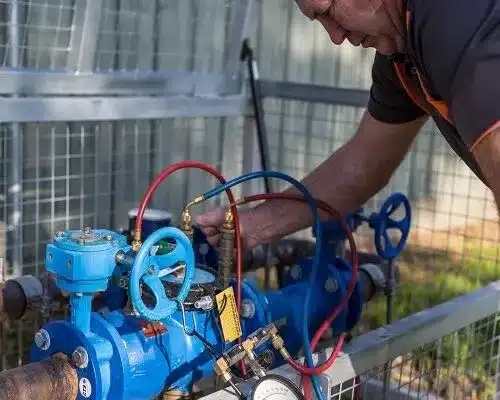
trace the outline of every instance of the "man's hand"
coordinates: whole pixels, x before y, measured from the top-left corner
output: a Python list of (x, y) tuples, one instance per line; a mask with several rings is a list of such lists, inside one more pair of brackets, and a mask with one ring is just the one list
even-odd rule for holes
[[(220, 239), (220, 229), (224, 223), (225, 219), (225, 214), (227, 211), (227, 207), (212, 210), (196, 218), (196, 222), (206, 236), (209, 243), (213, 246), (217, 246)], [(250, 209), (243, 210), (239, 209), (240, 228), (244, 249), (250, 249), (261, 243), (255, 233), (259, 231), (258, 230), (251, 228), (252, 218)]]

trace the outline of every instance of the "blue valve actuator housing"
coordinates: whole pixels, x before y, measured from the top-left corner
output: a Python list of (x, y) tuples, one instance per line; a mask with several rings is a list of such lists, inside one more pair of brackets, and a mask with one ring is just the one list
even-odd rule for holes
[(108, 282), (113, 274), (116, 267), (116, 255), (119, 251), (128, 252), (130, 248), (127, 243), (126, 237), (109, 230), (93, 230), (87, 229), (61, 232), (54, 236), (53, 243), (47, 245), (46, 254), (46, 270), (56, 275), (58, 287), (68, 292), (81, 293), (90, 293), (104, 291), (108, 288)]

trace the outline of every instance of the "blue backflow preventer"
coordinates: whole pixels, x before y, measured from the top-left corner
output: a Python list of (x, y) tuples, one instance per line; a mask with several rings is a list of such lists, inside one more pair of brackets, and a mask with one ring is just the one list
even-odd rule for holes
[[(46, 269), (56, 276), (57, 285), (69, 293), (71, 314), (68, 320), (50, 322), (42, 327), (50, 339), (42, 345), (34, 345), (29, 356), (34, 362), (60, 352), (67, 354), (75, 363), (79, 384), (78, 400), (91, 399), (107, 400), (112, 399), (153, 399), (165, 391), (192, 392), (192, 383), (213, 373), (215, 359), (233, 344), (224, 342), (215, 308), (196, 305), (199, 292), (212, 294), (216, 284), (215, 274), (209, 269), (203, 269), (189, 239), (176, 227), (163, 227), (150, 233), (137, 254), (133, 253), (125, 237), (112, 231), (87, 228), (81, 231), (69, 231), (56, 234), (46, 250)], [(339, 224), (329, 221), (319, 225), (319, 218), (312, 228), (317, 235), (316, 257), (302, 261), (289, 271), (283, 286), (279, 290), (263, 291), (250, 281), (243, 281), (242, 293), (243, 313), (241, 317), (244, 338), (274, 321), (286, 320), (280, 331), (290, 355), (295, 356), (304, 343), (304, 336), (310, 337), (326, 318), (332, 308), (342, 300), (353, 270), (348, 262), (335, 255), (336, 244), (345, 239)], [(386, 201), (379, 212), (367, 218), (360, 211), (347, 218), (352, 229), (367, 221), (377, 233), (383, 254), (389, 257), (398, 255), (406, 243), (411, 217), (410, 205), (403, 194), (395, 194)], [(362, 307), (361, 287), (358, 283), (347, 307), (331, 325), (333, 335), (351, 330), (359, 320)], [(383, 241), (389, 228), (399, 229), (403, 234), (399, 244), (389, 246)], [(169, 253), (157, 255), (154, 248), (161, 239), (175, 244)], [(108, 311), (94, 312), (92, 300), (100, 292)], [(406, 210), (405, 220), (395, 221), (393, 213), (402, 207)], [(313, 290), (316, 302), (314, 310), (304, 307)], [(114, 297), (120, 290), (124, 293), (125, 308)], [(274, 368), (284, 362), (275, 351)], [(222, 186), (208, 193), (213, 196), (226, 188)], [(270, 177), (281, 177), (280, 173), (271, 173)], [(238, 184), (233, 179), (228, 185)]]

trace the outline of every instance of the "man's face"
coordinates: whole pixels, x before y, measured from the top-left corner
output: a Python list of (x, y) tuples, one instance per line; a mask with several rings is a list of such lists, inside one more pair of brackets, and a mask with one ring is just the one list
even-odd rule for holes
[(301, 10), (307, 17), (318, 20), (328, 33), (333, 43), (340, 45), (346, 39), (355, 46), (372, 47), (377, 49), (380, 53), (389, 55), (404, 50), (402, 35), (394, 21), (394, 17), (401, 18), (399, 12), (388, 7), (389, 0), (295, 0)]

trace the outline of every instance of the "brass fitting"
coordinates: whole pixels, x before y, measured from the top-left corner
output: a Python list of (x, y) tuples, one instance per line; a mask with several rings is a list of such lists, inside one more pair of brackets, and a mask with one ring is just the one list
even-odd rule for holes
[(161, 400), (189, 400), (194, 398), (192, 394), (179, 391), (180, 390), (173, 389), (172, 390), (168, 390), (161, 393)]
[(186, 206), (181, 215), (180, 229), (192, 242), (194, 233), (192, 226), (192, 217), (188, 206)]
[(214, 370), (217, 375), (222, 377), (225, 382), (229, 382), (232, 378), (232, 374), (231, 374), (228, 362), (222, 357), (223, 358), (220, 358), (216, 361), (214, 366)]
[(191, 207), (204, 201), (204, 196), (199, 196), (187, 203), (181, 215), (180, 229), (192, 242), (193, 238), (194, 232), (192, 228), (192, 219), (190, 211)]
[(139, 250), (142, 244), (141, 239), (141, 231), (139, 230), (135, 230), (134, 233), (134, 238), (132, 244), (132, 248), (133, 252), (137, 253)]
[(277, 334), (273, 332), (271, 335), (271, 341), (274, 348), (279, 352), (282, 357), (286, 360), (290, 358), (290, 355), (285, 346), (284, 340)]
[(235, 226), (234, 221), (234, 216), (231, 208), (229, 208), (225, 214), (225, 220), (223, 225), (223, 229), (230, 230), (234, 230)]
[(184, 209), (185, 211), (190, 209), (191, 207), (204, 201), (204, 197), (203, 196), (199, 196), (192, 200), (193, 201), (188, 202)]

